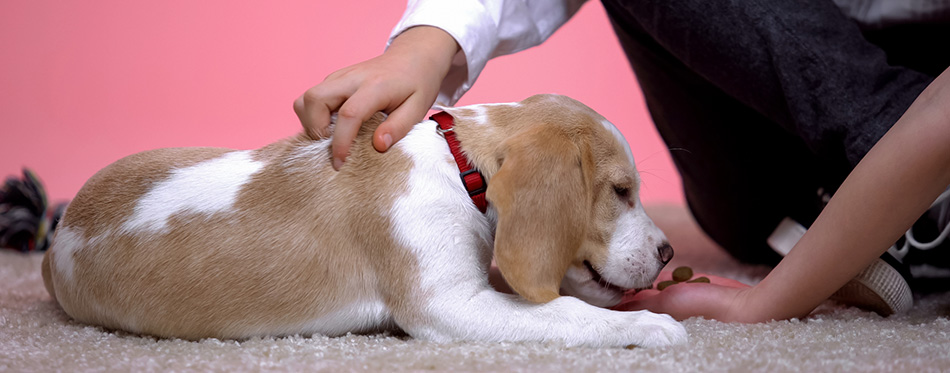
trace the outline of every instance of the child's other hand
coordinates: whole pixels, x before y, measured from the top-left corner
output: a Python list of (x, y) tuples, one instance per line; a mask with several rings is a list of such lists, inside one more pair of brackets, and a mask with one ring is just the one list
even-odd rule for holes
[(749, 286), (731, 279), (710, 275), (698, 274), (693, 277), (706, 277), (710, 279), (710, 283), (680, 283), (668, 286), (662, 291), (656, 290), (657, 285), (663, 281), (668, 281), (672, 279), (672, 273), (668, 271), (663, 271), (654, 283), (654, 288), (635, 293), (628, 293), (621, 302), (612, 309), (625, 311), (642, 310), (668, 314), (679, 320), (695, 316), (701, 316), (722, 321), (745, 321), (741, 311), (741, 303), (742, 295)]
[[(373, 137), (373, 145), (377, 151), (385, 151), (407, 134), (414, 124), (420, 122), (435, 101), (441, 84), (459, 47), (452, 37), (440, 29), (423, 26), (407, 30), (394, 39), (388, 50), (379, 56), (332, 73), (321, 83), (309, 89), (294, 101), (294, 109), (308, 135), (314, 139), (332, 137), (333, 167), (340, 170), (362, 123), (379, 110), (390, 115), (376, 130)], [(328, 130), (333, 112), (339, 112), (332, 134)]]

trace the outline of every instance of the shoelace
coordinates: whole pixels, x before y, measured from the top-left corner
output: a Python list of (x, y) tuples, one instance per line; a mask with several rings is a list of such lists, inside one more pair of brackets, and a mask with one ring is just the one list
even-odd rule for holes
[(920, 242), (914, 237), (913, 228), (909, 229), (905, 234), (905, 241), (902, 247), (898, 250), (895, 245), (888, 251), (899, 260), (902, 260), (912, 247), (919, 250), (929, 250), (939, 245), (945, 241), (950, 234), (950, 187), (940, 195), (931, 206), (930, 209), (939, 208), (937, 219), (937, 227), (943, 227), (940, 233), (936, 238), (929, 242), (925, 243)]

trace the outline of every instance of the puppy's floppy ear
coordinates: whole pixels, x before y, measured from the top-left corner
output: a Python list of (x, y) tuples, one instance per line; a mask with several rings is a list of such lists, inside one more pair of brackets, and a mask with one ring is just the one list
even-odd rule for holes
[(503, 145), (504, 158), (500, 170), (492, 177), (486, 196), (498, 212), (498, 225), (496, 230), (494, 256), (502, 275), (513, 290), (529, 301), (541, 303), (558, 298), (560, 283), (582, 242), (590, 212), (590, 197), (582, 165), (585, 161), (583, 153), (564, 133), (545, 126), (531, 126), (505, 141)]

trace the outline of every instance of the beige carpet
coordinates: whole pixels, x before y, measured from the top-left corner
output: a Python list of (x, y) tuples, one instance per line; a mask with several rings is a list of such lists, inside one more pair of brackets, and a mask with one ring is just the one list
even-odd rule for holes
[[(663, 349), (611, 349), (565, 348), (554, 345), (506, 343), (498, 344), (476, 343), (433, 344), (401, 336), (292, 337), (230, 341), (208, 340), (197, 342), (157, 339), (101, 329), (72, 322), (52, 301), (44, 289), (39, 269), (41, 257), (0, 250), (0, 372), (89, 371), (541, 371), (810, 371), (950, 371), (950, 293), (925, 296), (916, 300), (916, 306), (911, 312), (886, 318), (828, 303), (805, 319), (753, 325), (729, 324), (693, 318), (684, 322), (690, 336), (689, 344)], [(729, 276), (751, 283), (765, 275), (767, 268), (742, 266), (726, 256), (699, 233), (681, 207), (660, 206), (649, 209), (656, 222), (668, 233), (677, 252), (673, 265), (685, 264), (704, 272)]]

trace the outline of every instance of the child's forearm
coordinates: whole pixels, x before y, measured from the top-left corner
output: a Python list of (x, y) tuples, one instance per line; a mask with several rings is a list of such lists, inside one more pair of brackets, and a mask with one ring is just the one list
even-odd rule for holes
[(804, 316), (867, 266), (890, 247), (950, 184), (950, 72), (945, 71), (918, 98), (901, 118), (858, 164), (812, 226), (789, 254), (762, 282), (744, 294), (741, 303), (747, 307), (735, 318), (750, 321), (762, 321)]

